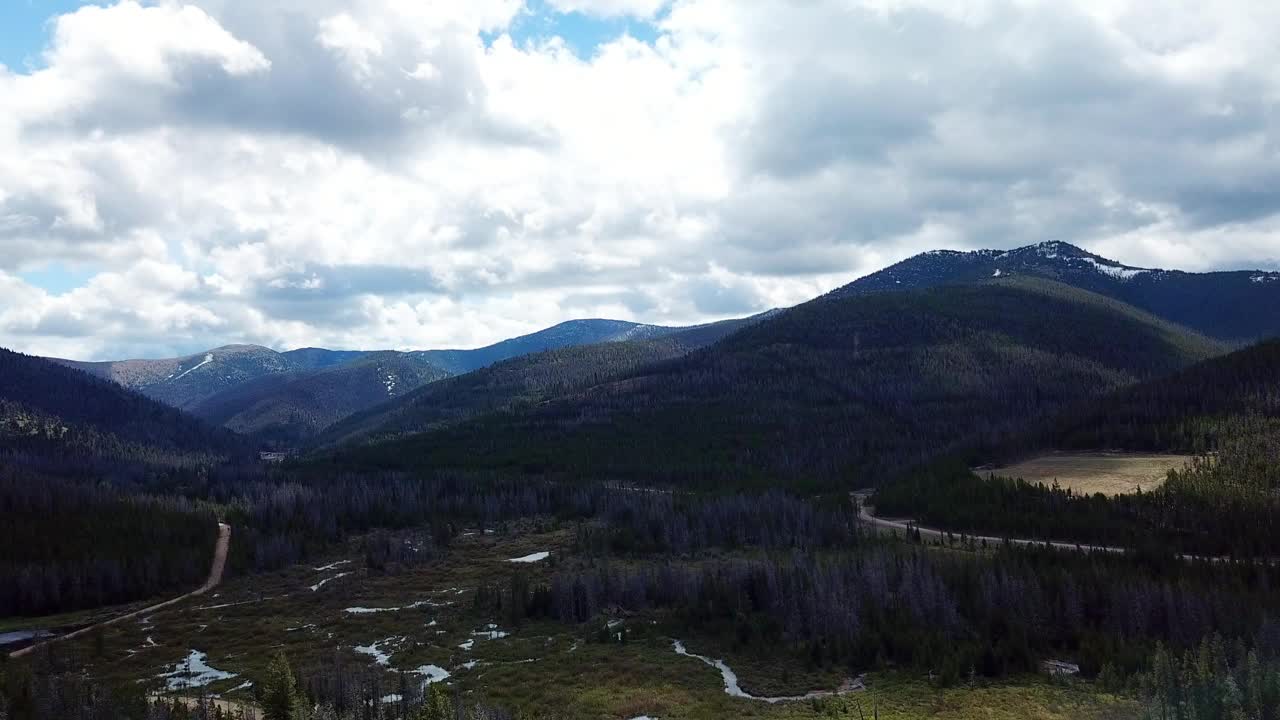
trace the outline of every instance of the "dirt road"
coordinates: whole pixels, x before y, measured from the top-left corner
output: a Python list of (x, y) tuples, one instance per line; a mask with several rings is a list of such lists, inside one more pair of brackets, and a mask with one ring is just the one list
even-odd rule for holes
[[(961, 533), (953, 533), (919, 526), (912, 521), (880, 518), (874, 515), (874, 508), (866, 502), (874, 492), (865, 490), (852, 493), (859, 506), (859, 519), (863, 523), (882, 530), (898, 532), (905, 534), (909, 531), (918, 531), (923, 538), (946, 540), (947, 536), (958, 537)], [(1043, 547), (1047, 546), (1059, 549), (1087, 552), (1125, 553), (1128, 549), (1120, 547), (1089, 545), (1077, 543), (1015, 538), (1007, 538), (966, 534), (964, 536), (975, 541), (998, 545), (1008, 542), (1013, 545), (1023, 547)]]
[[(910, 520), (881, 518), (874, 514), (874, 508), (865, 502), (873, 495), (874, 491), (864, 490), (851, 493), (851, 498), (856, 501), (859, 508), (859, 521), (883, 531), (906, 533), (910, 531), (918, 531), (923, 538), (945, 540), (949, 537), (960, 537), (961, 533), (923, 527)], [(1128, 548), (1022, 538), (1009, 538), (967, 534), (963, 536), (975, 542), (985, 541), (989, 544), (999, 545), (1007, 542), (1017, 547), (1051, 547), (1057, 549), (1080, 552), (1096, 552), (1120, 554), (1128, 552)], [(1189, 562), (1229, 563), (1237, 560), (1229, 556), (1208, 556), (1189, 554), (1176, 554), (1176, 558)], [(1280, 567), (1280, 557), (1274, 558), (1247, 558), (1240, 561)]]
[(118, 623), (138, 616), (147, 615), (171, 606), (189, 598), (204, 594), (219, 584), (224, 573), (229, 546), (231, 529), (227, 524), (219, 523), (219, 533), (209, 577), (201, 587), (187, 594), (98, 623), (27, 647), (10, 653), (10, 658), (19, 658), (54, 643), (83, 636), (97, 629)]

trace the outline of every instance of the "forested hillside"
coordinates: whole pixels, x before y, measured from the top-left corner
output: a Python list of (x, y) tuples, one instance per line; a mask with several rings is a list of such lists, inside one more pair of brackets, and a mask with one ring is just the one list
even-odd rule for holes
[(971, 252), (933, 251), (916, 256), (858, 280), (832, 292), (832, 297), (846, 297), (873, 292), (893, 291), (979, 281), (994, 277), (1036, 277), (1054, 280), (1114, 298), (1214, 338), (1235, 343), (1246, 343), (1280, 335), (1280, 272), (1246, 271), (1199, 273), (1130, 267), (1064, 242), (1047, 242), (1006, 251), (980, 250)]
[(189, 493), (225, 468), (238, 467), (250, 472), (257, 458), (241, 438), (118, 385), (51, 361), (0, 350), (0, 531), (0, 616), (60, 612), (146, 598), (199, 584), (207, 573), (217, 530), (213, 510)]
[(388, 466), (484, 467), (681, 484), (866, 484), (926, 461), (951, 448), (995, 442), (1030, 421), (1061, 409), (1066, 403), (1168, 373), (1223, 351), (1219, 345), (1120, 303), (1054, 282), (997, 280), (975, 285), (815, 300), (747, 328), (704, 350), (638, 369), (633, 373), (535, 407), (489, 416), (464, 425), (344, 454), (342, 461)]
[(1118, 448), (1172, 452), (1202, 453), (1214, 450), (1230, 420), (1250, 416), (1280, 418), (1280, 340), (1270, 340), (1218, 358), (1214, 358), (1172, 375), (1151, 380), (1108, 396), (1091, 406), (1070, 414), (1055, 423), (1052, 440), (1061, 447), (1080, 448)]
[(85, 463), (87, 458), (112, 458), (118, 462), (134, 464), (203, 464), (246, 452), (241, 440), (228, 431), (217, 429), (179, 411), (109, 382), (57, 363), (0, 349), (0, 449), (10, 461), (41, 456), (51, 463)]
[(126, 494), (114, 488), (36, 475), (0, 464), (0, 514), (5, 520), (0, 539), (0, 617), (56, 613), (157, 596), (174, 588), (198, 586), (207, 576), (218, 531), (214, 512), (203, 504), (178, 497), (161, 498)]
[(676, 358), (717, 341), (773, 314), (767, 313), (759, 316), (692, 327), (651, 339), (610, 342), (557, 349), (515, 358), (447, 380), (431, 384), (396, 401), (389, 402), (336, 424), (319, 438), (317, 445), (327, 445), (428, 431), (492, 412), (530, 408), (545, 400), (597, 385), (657, 361)]

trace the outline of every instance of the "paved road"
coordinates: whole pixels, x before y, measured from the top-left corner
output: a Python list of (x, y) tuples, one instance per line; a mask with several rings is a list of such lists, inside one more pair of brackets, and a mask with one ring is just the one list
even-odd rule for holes
[(219, 534), (209, 575), (205, 583), (199, 588), (187, 594), (104, 621), (27, 647), (10, 653), (10, 658), (18, 658), (29, 654), (38, 649), (54, 643), (83, 636), (99, 628), (115, 624), (138, 616), (151, 614), (190, 598), (204, 594), (221, 583), (225, 568), (231, 533), (230, 525), (219, 523)]

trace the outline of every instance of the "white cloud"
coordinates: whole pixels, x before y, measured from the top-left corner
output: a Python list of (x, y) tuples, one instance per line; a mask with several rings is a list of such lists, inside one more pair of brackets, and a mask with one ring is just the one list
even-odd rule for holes
[(345, 57), (359, 76), (366, 77), (372, 74), (372, 62), (382, 55), (383, 47), (377, 36), (362, 27), (348, 13), (340, 13), (320, 21), (320, 31), (317, 38), (321, 45), (337, 52)]
[[(78, 357), (187, 351), (227, 342), (354, 347), (433, 347), (478, 345), (577, 316), (617, 316), (657, 322), (693, 322), (798, 302), (917, 251), (1069, 239), (1128, 263), (1204, 269), (1280, 264), (1280, 150), (1273, 121), (1280, 98), (1280, 9), (1241, 0), (1212, 5), (1018, 0), (749, 3), (721, 0), (557, 0), (555, 8), (599, 17), (657, 18), (653, 45), (624, 36), (580, 58), (564, 40), (530, 41), (510, 37), (528, 9), (518, 0), (191, 0), (85, 8), (56, 21), (42, 68), (0, 74), (0, 345)], [(99, 274), (81, 288), (55, 297), (23, 281), (18, 274), (57, 262), (93, 266)]]

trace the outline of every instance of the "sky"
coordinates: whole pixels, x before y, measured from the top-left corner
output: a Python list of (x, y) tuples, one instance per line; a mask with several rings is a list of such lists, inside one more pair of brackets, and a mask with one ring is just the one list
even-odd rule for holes
[(67, 0), (7, 0), (0, 4), (0, 347), (87, 360), (180, 355), (231, 342), (352, 349), (475, 347), (575, 318), (604, 317), (667, 324), (700, 322), (793, 305), (921, 251), (1008, 247), (1061, 239), (1133, 266), (1205, 270), (1280, 268), (1280, 4), (1241, 0), (804, 0), (169, 0), (84, 3)]

